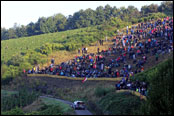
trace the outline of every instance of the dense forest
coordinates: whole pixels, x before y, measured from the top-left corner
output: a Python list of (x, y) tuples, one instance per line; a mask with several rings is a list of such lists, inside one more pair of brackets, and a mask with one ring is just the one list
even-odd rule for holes
[(142, 17), (149, 16), (150, 13), (154, 13), (161, 12), (165, 14), (170, 16), (173, 15), (173, 2), (171, 1), (164, 1), (166, 2), (162, 2), (160, 6), (154, 4), (142, 6), (141, 11), (137, 11), (139, 10), (135, 7), (133, 6), (128, 6), (128, 8), (123, 7), (119, 8), (115, 7), (116, 6), (112, 7), (109, 5), (104, 6), (106, 7), (100, 6), (95, 9), (97, 10), (93, 10), (89, 8), (85, 10), (81, 10), (77, 12), (75, 12), (72, 17), (72, 15), (67, 16), (66, 18), (63, 14), (59, 13), (53, 16), (47, 17), (40, 17), (36, 23), (32, 22), (25, 26), (23, 25), (19, 26), (16, 22), (13, 27), (8, 29), (2, 28), (1, 29), (1, 40), (4, 40), (16, 38), (37, 35), (48, 33), (52, 33), (57, 32), (68, 30), (82, 28), (92, 26), (100, 25), (109, 21), (116, 20), (117, 18), (122, 20), (122, 21), (134, 23), (141, 22), (139, 19)]

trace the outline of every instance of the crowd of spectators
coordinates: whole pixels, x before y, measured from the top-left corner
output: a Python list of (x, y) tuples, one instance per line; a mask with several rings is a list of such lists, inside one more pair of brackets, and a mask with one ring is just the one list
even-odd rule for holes
[[(151, 56), (155, 56), (154, 57), (157, 62), (160, 54), (164, 55), (173, 51), (173, 17), (168, 17), (166, 18), (158, 19), (157, 21), (151, 22), (141, 23), (136, 26), (131, 27), (126, 29), (127, 34), (118, 34), (122, 36), (114, 37), (112, 41), (113, 43), (113, 47), (111, 47), (107, 50), (101, 50), (97, 48), (97, 54), (91, 53), (87, 53), (87, 49), (85, 48), (82, 49), (82, 55), (77, 56), (73, 59), (66, 62), (62, 62), (59, 66), (54, 64), (54, 59), (51, 60), (51, 66), (39, 69), (39, 67), (35, 67), (31, 70), (28, 71), (28, 73), (35, 73), (48, 74), (64, 76), (73, 77), (85, 77), (89, 78), (108, 77), (125, 77), (129, 78), (135, 74), (144, 71), (144, 66), (149, 60), (153, 60)], [(100, 40), (100, 45), (103, 45), (103, 40)], [(80, 55), (80, 48), (78, 52)]]

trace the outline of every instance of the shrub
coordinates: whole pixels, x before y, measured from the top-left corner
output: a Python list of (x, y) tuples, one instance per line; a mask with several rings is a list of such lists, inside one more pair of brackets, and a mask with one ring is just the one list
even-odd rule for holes
[(42, 54), (46, 54), (47, 55), (51, 53), (52, 51), (52, 44), (47, 43), (45, 44), (44, 45), (40, 47), (40, 51)]
[(101, 98), (101, 99), (98, 103), (101, 108), (102, 108), (105, 115), (132, 115), (135, 111), (139, 110), (139, 108), (142, 102), (141, 101), (139, 98), (139, 97), (133, 95), (129, 92), (121, 92), (119, 93), (109, 93), (105, 96)]
[(12, 57), (10, 60), (8, 60), (7, 64), (10, 65), (19, 66), (20, 64), (20, 63), (24, 61), (24, 57), (23, 59), (22, 55), (18, 54), (13, 56)]
[(95, 95), (99, 97), (105, 96), (107, 94), (114, 91), (116, 89), (112, 88), (108, 88), (98, 87), (95, 89)]
[(148, 73), (152, 73), (150, 74), (149, 75), (149, 79), (150, 85), (148, 95), (147, 104), (145, 105), (144, 106), (143, 114), (147, 114), (164, 115), (170, 115), (174, 114), (173, 111), (173, 59), (170, 59), (166, 61), (159, 64), (156, 68), (156, 69)]
[(61, 44), (54, 43), (52, 44), (52, 48), (53, 52), (55, 50), (64, 50), (65, 49), (63, 45)]
[(3, 112), (2, 111), (2, 115), (24, 115), (24, 113), (21, 108), (15, 107), (17, 108), (15, 108), (9, 111)]

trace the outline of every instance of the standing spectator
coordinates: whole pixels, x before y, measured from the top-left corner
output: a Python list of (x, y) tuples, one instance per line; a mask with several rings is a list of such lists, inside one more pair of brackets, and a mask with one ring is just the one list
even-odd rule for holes
[(54, 64), (54, 58), (51, 59), (51, 64), (55, 65)]
[(103, 40), (101, 40), (101, 43), (103, 47)]
[(82, 54), (86, 53), (85, 52), (85, 48), (82, 47)]
[(24, 68), (23, 70), (24, 76), (26, 72)]
[(87, 53), (88, 47), (87, 49), (87, 46), (85, 52), (86, 50), (86, 55)]
[(99, 55), (100, 50), (101, 49), (97, 48), (98, 53)]
[(78, 54), (80, 55), (80, 47), (78, 50)]
[(106, 35), (105, 41), (107, 42), (107, 37)]

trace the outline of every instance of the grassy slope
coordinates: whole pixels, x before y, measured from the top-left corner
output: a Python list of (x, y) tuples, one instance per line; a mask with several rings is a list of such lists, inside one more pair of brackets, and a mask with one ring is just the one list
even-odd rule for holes
[(56, 106), (60, 106), (60, 107), (62, 110), (63, 114), (67, 114), (71, 115), (75, 114), (73, 109), (68, 105), (63, 103), (51, 98), (40, 98), (38, 99), (32, 103), (32, 104), (27, 106), (23, 108), (23, 111), (27, 113), (35, 111), (37, 111), (42, 107), (45, 105), (43, 104), (47, 105)]
[[(61, 107), (63, 113), (66, 114), (74, 114), (74, 112), (72, 108), (68, 105), (61, 102), (54, 100), (56, 99), (48, 98), (40, 98), (38, 99), (31, 104), (23, 108), (23, 110), (26, 114), (27, 113), (39, 110), (40, 108), (44, 106), (45, 103), (45, 105), (60, 106), (60, 109)], [(14, 94), (18, 94), (18, 91), (11, 91), (5, 90), (1, 90), (1, 101), (3, 97), (10, 96)]]
[(4, 96), (9, 96), (14, 94), (18, 94), (18, 91), (13, 91), (1, 90), (1, 97)]
[[(28, 37), (24, 37), (15, 39), (5, 40), (1, 41), (1, 58), (2, 58), (7, 61), (8, 60), (14, 55), (21, 52), (26, 52), (27, 50), (27, 48), (31, 50), (35, 50), (36, 48), (40, 48), (43, 44), (48, 43), (59, 43), (64, 42), (67, 36), (71, 36), (70, 37), (77, 34), (82, 35), (88, 35), (88, 33), (92, 34), (95, 33), (96, 29), (95, 27), (86, 27), (88, 28), (83, 28), (79, 29), (71, 30), (60, 32), (45, 34), (39, 35)], [(88, 31), (90, 32), (87, 32)]]

